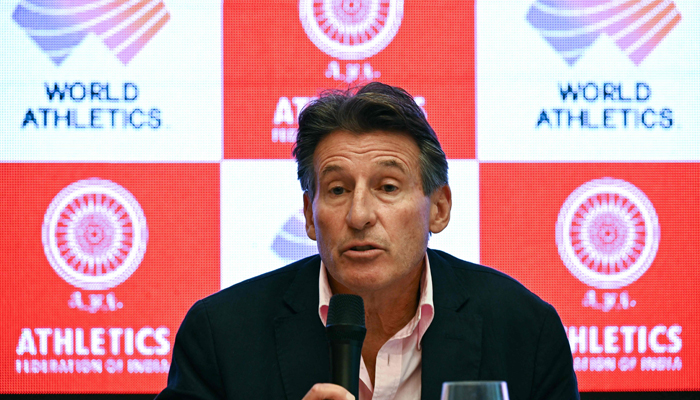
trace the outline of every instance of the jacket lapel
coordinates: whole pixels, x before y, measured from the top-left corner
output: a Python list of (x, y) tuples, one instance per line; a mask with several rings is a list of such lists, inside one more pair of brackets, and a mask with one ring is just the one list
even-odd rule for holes
[(443, 381), (477, 380), (481, 361), (482, 319), (480, 315), (468, 311), (466, 304), (469, 299), (469, 295), (454, 273), (451, 266), (435, 252), (428, 250), (433, 286), (435, 313), (431, 324), (422, 339), (422, 400), (439, 399)]
[(320, 257), (315, 257), (299, 269), (297, 275), (284, 296), (285, 305), (274, 322), (278, 361), (286, 395), (288, 399), (301, 399), (315, 383), (330, 381), (330, 359), (325, 331), (318, 315), (318, 276), (320, 265)]
[[(448, 263), (435, 252), (428, 250), (432, 275), (435, 311), (434, 319), (422, 339), (422, 400), (439, 399), (443, 381), (477, 380), (481, 361), (482, 319), (480, 315), (468, 311), (468, 294)], [(321, 258), (315, 257), (299, 269), (297, 275), (284, 296), (285, 304), (275, 321), (275, 332), (278, 361), (287, 399), (301, 399), (316, 382), (330, 382), (330, 359), (324, 327), (318, 316), (318, 276)]]

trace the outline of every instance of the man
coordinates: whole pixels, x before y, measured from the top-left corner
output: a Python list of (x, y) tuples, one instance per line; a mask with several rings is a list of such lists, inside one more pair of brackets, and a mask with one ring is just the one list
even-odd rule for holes
[(445, 253), (427, 249), (429, 234), (441, 232), (450, 220), (451, 194), (447, 179), (447, 162), (436, 136), (419, 107), (404, 90), (372, 82), (355, 92), (331, 92), (302, 110), (294, 153), (302, 188), (307, 235), (317, 242), (320, 254), (231, 287), (196, 303), (186, 316), (176, 338), (167, 386), (161, 397), (203, 399), (226, 398), (347, 399), (353, 397), (344, 389), (329, 382), (329, 356), (324, 328), (330, 295), (340, 293), (360, 294), (365, 304), (367, 334), (362, 349), (359, 399), (439, 399), (443, 381), (474, 380), (507, 380), (511, 399), (578, 399), (577, 385), (567, 338), (555, 310), (508, 276), (491, 269), (459, 260)]

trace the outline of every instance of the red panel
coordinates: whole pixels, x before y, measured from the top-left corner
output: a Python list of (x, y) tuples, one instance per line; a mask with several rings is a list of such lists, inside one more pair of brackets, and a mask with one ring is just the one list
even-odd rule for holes
[[(56, 393), (154, 393), (164, 388), (176, 331), (186, 312), (194, 301), (218, 290), (220, 261), (219, 164), (4, 164), (0, 165), (0, 218), (3, 222), (1, 242), (4, 253), (1, 261), (3, 294), (0, 360), (0, 392)], [(87, 290), (65, 281), (52, 267), (42, 245), (42, 228), (47, 210), (57, 194), (73, 183), (89, 178), (98, 178), (120, 186), (130, 193), (143, 210), (148, 230), (148, 240), (142, 262), (122, 284), (100, 290)], [(61, 337), (57, 355), (55, 339), (57, 329)], [(118, 343), (119, 349), (112, 355), (112, 346)], [(84, 332), (84, 339), (79, 341), (79, 328)], [(46, 344), (42, 352), (42, 335)]]
[[(475, 158), (475, 123), (474, 40), (473, 1), (406, 2), (403, 11), (403, 19), (393, 40), (376, 55), (356, 60), (342, 60), (326, 54), (311, 41), (300, 21), (299, 1), (289, 1), (270, 7), (268, 3), (244, 2), (224, 2), (224, 154), (226, 159), (268, 158), (290, 158), (291, 142), (273, 142), (273, 129), (289, 129), (290, 139), (297, 127), (296, 118), (298, 107), (292, 99), (317, 96), (321, 89), (352, 87), (367, 79), (356, 79), (351, 82), (336, 80), (329, 66), (337, 64), (339, 74), (348, 75), (348, 64), (357, 64), (361, 78), (367, 69), (381, 82), (401, 86), (414, 96), (424, 97), (428, 118), (450, 158)], [(292, 123), (274, 123), (274, 116), (282, 97), (288, 98), (294, 116)]]
[[(700, 166), (696, 164), (589, 164), (482, 164), (480, 168), (481, 236), (481, 261), (514, 277), (557, 309), (570, 334), (581, 391), (611, 391), (696, 390), (700, 385), (700, 330), (699, 303), (700, 273), (697, 268), (697, 246), (700, 229), (700, 187)], [(602, 288), (587, 284), (570, 272), (560, 255), (556, 237), (556, 228), (561, 208), (576, 189), (589, 182), (600, 182), (604, 177), (615, 178), (618, 186), (632, 185), (648, 198), (658, 218), (660, 238), (653, 262), (641, 276), (618, 288)], [(599, 226), (583, 223), (598, 235), (593, 240), (614, 240), (614, 235)], [(646, 234), (651, 235), (651, 224), (646, 224)], [(583, 349), (579, 338), (585, 334)]]

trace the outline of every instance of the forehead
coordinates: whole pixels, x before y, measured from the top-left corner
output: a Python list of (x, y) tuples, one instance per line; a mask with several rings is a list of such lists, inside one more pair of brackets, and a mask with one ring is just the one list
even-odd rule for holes
[(345, 162), (358, 162), (382, 165), (389, 165), (386, 160), (392, 160), (410, 169), (418, 168), (420, 151), (414, 139), (406, 133), (387, 131), (376, 131), (356, 133), (340, 130), (329, 134), (321, 140), (314, 152), (314, 163), (318, 172), (329, 165), (341, 165)]

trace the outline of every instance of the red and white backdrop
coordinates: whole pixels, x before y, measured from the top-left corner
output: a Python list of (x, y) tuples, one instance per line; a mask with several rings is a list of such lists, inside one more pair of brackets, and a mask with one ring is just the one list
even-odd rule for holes
[(448, 155), (454, 200), (452, 223), (443, 233), (432, 236), (430, 246), (507, 272), (554, 306), (563, 318), (582, 391), (645, 391), (700, 390), (700, 273), (697, 269), (700, 222), (700, 6), (693, 0), (514, 0), (510, 1), (306, 0), (273, 3), (167, 0), (12, 0), (0, 4), (1, 51), (0, 97), (0, 287), (0, 393), (154, 393), (165, 385), (175, 333), (190, 304), (210, 293), (317, 252), (303, 230), (302, 197), (290, 155), (299, 110), (325, 88), (344, 88), (374, 79), (406, 88), (425, 111)]

